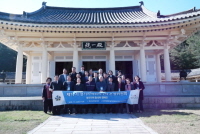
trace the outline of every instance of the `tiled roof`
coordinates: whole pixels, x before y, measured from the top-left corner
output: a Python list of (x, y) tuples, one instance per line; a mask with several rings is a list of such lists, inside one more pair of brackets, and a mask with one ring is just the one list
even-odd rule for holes
[(168, 15), (164, 16), (150, 11), (146, 9), (143, 5), (139, 6), (126, 7), (110, 8), (70, 8), (56, 7), (46, 6), (46, 2), (40, 9), (34, 12), (29, 13), (25, 12), (21, 15), (12, 14), (0, 12), (0, 20), (4, 20), (8, 21), (19, 22), (49, 24), (123, 24), (148, 23), (157, 22), (168, 21), (186, 18), (191, 17), (198, 16), (200, 15), (200, 11), (196, 10), (190, 10), (172, 15)]

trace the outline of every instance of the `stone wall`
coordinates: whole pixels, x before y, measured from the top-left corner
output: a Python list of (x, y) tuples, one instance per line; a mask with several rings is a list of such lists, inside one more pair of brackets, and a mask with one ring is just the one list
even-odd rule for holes
[(43, 85), (41, 84), (12, 84), (6, 85), (2, 84), (2, 86), (0, 83), (0, 97), (24, 97), (29, 96), (27, 97), (32, 96), (41, 96), (42, 92)]
[[(200, 108), (200, 83), (194, 83), (190, 82), (184, 83), (180, 83), (176, 82), (178, 83), (145, 83), (144, 98), (144, 108), (147, 109), (153, 108), (154, 109), (177, 108)], [(43, 104), (41, 97), (42, 88), (41, 84), (34, 85), (36, 84), (32, 84), (30, 85), (0, 85), (0, 110), (42, 110)]]
[[(159, 109), (176, 108), (200, 108), (200, 97), (145, 97), (144, 102), (144, 109)], [(13, 97), (7, 98), (9, 97), (1, 97), (0, 100), (0, 110), (42, 110), (43, 108), (43, 102), (41, 98), (42, 97)]]

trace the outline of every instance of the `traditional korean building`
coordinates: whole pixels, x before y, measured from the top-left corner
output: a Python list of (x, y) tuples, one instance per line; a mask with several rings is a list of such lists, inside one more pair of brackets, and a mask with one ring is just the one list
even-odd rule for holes
[(130, 78), (133, 78), (134, 75), (139, 75), (144, 82), (161, 82), (160, 54), (164, 54), (164, 65), (166, 81), (171, 81), (171, 72), (169, 56), (169, 50), (178, 45), (196, 32), (200, 27), (200, 11), (194, 8), (190, 10), (169, 15), (161, 15), (160, 11), (157, 13), (150, 11), (144, 7), (144, 3), (142, 2), (137, 6), (110, 8), (75, 8), (55, 7), (47, 6), (44, 1), (41, 8), (34, 12), (23, 12), (23, 14), (12, 14), (0, 12), (0, 42), (18, 52), (17, 58), (15, 83), (21, 83), (22, 79), (22, 73), (23, 55), (27, 55), (26, 83), (45, 83), (46, 77), (53, 77), (56, 73), (61, 73), (64, 66), (71, 72), (71, 67), (75, 66), (78, 72), (81, 66), (84, 65), (86, 70), (91, 69), (96, 70), (101, 67), (104, 71), (113, 70), (116, 74), (115, 70), (120, 70)]

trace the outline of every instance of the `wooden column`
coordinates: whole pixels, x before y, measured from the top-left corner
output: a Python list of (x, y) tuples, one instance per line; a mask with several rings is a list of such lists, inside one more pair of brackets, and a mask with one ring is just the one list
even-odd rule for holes
[(160, 58), (160, 54), (157, 54), (156, 57), (156, 68), (157, 78), (157, 82), (161, 82), (161, 69)]
[(42, 43), (43, 48), (42, 55), (42, 70), (41, 79), (41, 83), (46, 83), (47, 73), (48, 68), (47, 67), (48, 58), (47, 55), (47, 51), (46, 47), (44, 43)]
[(16, 69), (15, 80), (15, 84), (21, 84), (22, 82), (22, 75), (23, 61), (23, 54), (22, 47), (19, 43), (19, 45), (17, 49), (18, 53), (17, 54)]
[(31, 84), (31, 58), (32, 58), (30, 54), (28, 54), (27, 57), (26, 70), (26, 84)]
[(169, 52), (169, 48), (167, 44), (165, 44), (164, 53), (164, 63), (165, 73), (165, 77), (166, 81), (171, 81), (171, 69), (170, 65)]
[(146, 66), (145, 52), (144, 45), (145, 47), (145, 43), (142, 43), (140, 46), (140, 68), (141, 80), (144, 82), (146, 82), (147, 79), (146, 72), (147, 71)]

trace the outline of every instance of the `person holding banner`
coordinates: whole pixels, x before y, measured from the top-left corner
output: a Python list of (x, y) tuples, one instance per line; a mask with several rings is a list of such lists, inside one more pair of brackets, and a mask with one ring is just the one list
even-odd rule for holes
[(43, 86), (42, 97), (44, 104), (43, 108), (45, 113), (47, 113), (48, 110), (51, 114), (53, 105), (52, 98), (52, 92), (50, 91), (49, 90), (52, 79), (49, 77), (46, 79), (46, 84)]
[[(85, 85), (81, 83), (81, 78), (77, 78), (77, 82), (74, 88), (74, 91), (85, 91)], [(76, 105), (75, 107), (76, 113), (78, 113), (82, 114), (83, 109), (83, 105)], [(77, 73), (77, 75), (78, 75), (78, 74)], [(79, 73), (79, 75), (80, 75), (80, 74)]]
[[(112, 92), (115, 91), (115, 83), (113, 83), (113, 78), (111, 77), (108, 78), (107, 90), (108, 92)], [(115, 104), (106, 104), (107, 112), (107, 113), (111, 113), (110, 112), (112, 108), (112, 113), (115, 113), (115, 107), (114, 109)]]
[[(66, 80), (63, 84), (64, 91), (74, 91), (74, 85), (75, 85), (73, 81), (71, 81), (71, 76), (67, 76), (67, 82)], [(69, 104), (67, 105), (65, 105), (65, 110), (64, 111), (68, 113), (72, 114), (73, 105)]]
[[(103, 80), (103, 76), (99, 76), (99, 82), (96, 83), (96, 87), (97, 91), (101, 92), (105, 92), (107, 89), (106, 90), (107, 86), (106, 84)], [(98, 114), (102, 112), (105, 113), (105, 105), (103, 104), (98, 104), (98, 113), (97, 111)]]
[[(131, 83), (129, 78), (126, 79), (125, 91), (135, 90), (134, 89), (134, 87)], [(127, 113), (133, 113), (133, 105), (131, 104), (127, 104), (128, 109), (127, 107)], [(129, 111), (128, 112), (128, 110), (129, 110)]]
[(142, 81), (140, 81), (140, 77), (139, 76), (135, 76), (134, 79), (135, 80), (134, 87), (135, 90), (139, 90), (140, 91), (139, 95), (138, 104), (136, 105), (136, 109), (139, 114), (139, 112), (142, 113), (143, 111), (143, 98), (144, 100), (143, 92), (144, 88), (145, 89), (144, 85)]
[[(117, 82), (116, 86), (115, 91), (120, 91), (118, 92), (125, 91), (125, 85), (122, 81), (122, 78), (120, 77), (117, 78)], [(124, 104), (126, 103), (119, 103), (121, 104), (116, 104), (116, 111), (117, 113), (119, 109), (120, 111), (123, 115)]]
[[(93, 80), (92, 76), (89, 76), (88, 79), (89, 81), (86, 82), (86, 91), (95, 91), (95, 82)], [(94, 112), (95, 114), (95, 104), (90, 104), (86, 105), (86, 113), (88, 113), (89, 109), (91, 109), (93, 114)]]
[[(56, 75), (54, 76), (54, 80), (51, 84), (49, 89), (51, 92), (56, 91), (62, 91), (63, 87), (63, 84), (60, 80), (59, 82), (59, 77), (60, 76)], [(60, 106), (53, 106), (53, 115), (60, 115)]]

